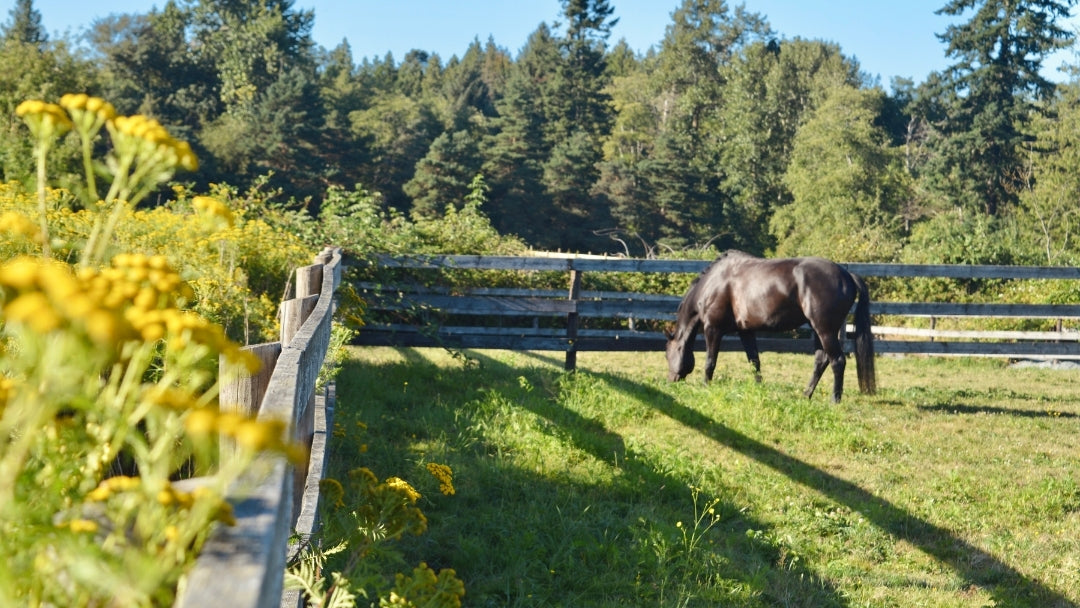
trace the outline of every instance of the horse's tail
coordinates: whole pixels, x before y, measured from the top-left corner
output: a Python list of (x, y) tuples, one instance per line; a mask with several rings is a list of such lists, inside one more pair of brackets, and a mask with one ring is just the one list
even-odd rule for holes
[(862, 278), (857, 275), (850, 273), (858, 290), (858, 300), (855, 312), (855, 329), (854, 342), (858, 380), (860, 391), (866, 394), (874, 394), (876, 390), (876, 378), (873, 337), (871, 329), (870, 300), (868, 287)]

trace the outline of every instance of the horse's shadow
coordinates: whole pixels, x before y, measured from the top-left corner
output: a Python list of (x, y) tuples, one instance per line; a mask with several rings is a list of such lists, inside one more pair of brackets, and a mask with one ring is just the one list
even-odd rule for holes
[[(784, 475), (793, 481), (827, 495), (833, 500), (864, 516), (867, 520), (896, 539), (905, 541), (950, 567), (972, 585), (982, 587), (993, 596), (998, 605), (1022, 606), (1034, 608), (1075, 607), (1076, 603), (1037, 580), (1025, 575), (993, 555), (959, 537), (948, 529), (926, 521), (849, 481), (840, 478), (726, 426), (719, 421), (682, 405), (667, 394), (647, 383), (636, 381), (625, 376), (602, 372), (588, 372), (604, 379), (609, 386), (641, 399), (643, 394), (655, 410), (698, 432), (719, 444), (742, 454)], [(933, 410), (942, 408), (968, 414), (989, 413), (1019, 416), (1075, 417), (1075, 414), (1017, 410), (975, 406), (937, 405), (923, 408)]]

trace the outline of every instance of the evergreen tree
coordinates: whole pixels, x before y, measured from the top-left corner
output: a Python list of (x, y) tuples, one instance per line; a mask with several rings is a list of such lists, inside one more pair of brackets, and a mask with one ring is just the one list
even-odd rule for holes
[(363, 108), (371, 92), (361, 85), (353, 59), (351, 47), (346, 40), (322, 56), (319, 62), (320, 97), (325, 107), (325, 117), (328, 128), (348, 130), (348, 117), (351, 112)]
[(350, 133), (354, 142), (366, 150), (367, 162), (363, 168), (362, 183), (385, 196), (385, 204), (406, 213), (411, 207), (409, 198), (402, 189), (404, 184), (412, 178), (416, 165), (427, 153), (432, 141), (443, 132), (443, 124), (431, 99), (413, 99), (391, 90), (377, 90), (366, 108), (350, 112)]
[(48, 37), (42, 25), (40, 12), (35, 9), (32, 0), (16, 0), (15, 4), (9, 13), (10, 21), (0, 26), (0, 41), (12, 41), (32, 45), (42, 51), (48, 41)]
[(467, 130), (453, 133), (443, 133), (434, 140), (426, 156), (417, 164), (414, 175), (404, 186), (404, 190), (412, 199), (412, 214), (431, 217), (441, 215), (447, 206), (461, 207), (471, 190), (470, 184), (477, 174), (480, 166), (479, 152), (476, 140)]
[(461, 60), (454, 62), (445, 69), (441, 81), (441, 91), (436, 92), (442, 97), (446, 108), (444, 121), (450, 130), (462, 130), (483, 122), (484, 119), (495, 115), (495, 92), (490, 81), (485, 76), (489, 50), (497, 54), (502, 52), (490, 44), (486, 49), (474, 39)]
[(214, 92), (218, 85), (218, 75), (212, 58), (188, 50), (188, 31), (192, 24), (193, 14), (170, 0), (160, 11), (154, 10), (144, 15), (112, 15), (96, 22), (90, 32), (90, 40), (99, 57), (105, 77), (103, 94), (120, 112), (152, 115), (181, 137), (189, 138), (205, 123), (214, 119), (225, 109)]
[(546, 24), (541, 24), (530, 36), (518, 59), (510, 68), (503, 95), (496, 103), (497, 115), (491, 121), (491, 129), (483, 147), (483, 171), (490, 187), (488, 213), (493, 224), (503, 233), (516, 235), (531, 243), (538, 243), (548, 227), (542, 219), (551, 207), (542, 183), (544, 160), (549, 156), (551, 147), (546, 139), (544, 130), (552, 113), (549, 101), (553, 95), (552, 82), (559, 55), (557, 44)]
[(220, 88), (219, 95), (228, 112), (241, 112), (254, 101), (259, 91), (263, 91), (284, 73), (295, 67), (301, 66), (314, 69), (311, 33), (314, 15), (311, 11), (293, 11), (293, 0), (198, 0), (193, 9), (194, 38), (199, 45), (200, 52), (213, 59), (219, 76)]
[(604, 136), (610, 129), (611, 116), (607, 105), (609, 100), (603, 90), (606, 85), (606, 41), (618, 19), (611, 19), (614, 10), (606, 0), (562, 0), (563, 16), (566, 20), (566, 32), (560, 43), (562, 58), (559, 64), (554, 122), (549, 135), (552, 141), (562, 141), (577, 131), (583, 131), (591, 136)]
[(740, 7), (732, 12), (723, 0), (684, 0), (672, 16), (650, 77), (653, 105), (657, 123), (654, 147), (642, 163), (643, 174), (650, 183), (647, 190), (663, 223), (658, 232), (670, 247), (686, 247), (710, 242), (722, 246), (743, 245), (738, 236), (736, 221), (728, 217), (732, 214), (729, 195), (721, 187), (729, 168), (721, 161), (725, 148), (730, 144), (722, 130), (724, 117), (720, 112), (728, 95), (727, 67), (745, 45), (771, 34), (768, 24), (759, 16)]
[(1046, 98), (1055, 87), (1040, 74), (1041, 63), (1047, 55), (1070, 44), (1075, 36), (1058, 25), (1058, 20), (1067, 18), (1076, 0), (950, 0), (937, 14), (960, 16), (974, 10), (968, 22), (949, 26), (938, 38), (947, 45), (946, 56), (956, 60), (935, 83), (945, 116), (936, 125), (940, 135), (932, 141), (935, 153), (927, 170), (927, 177), (933, 187), (965, 208), (980, 210), (993, 217), (1016, 202), (1023, 183), (1021, 148), (1029, 138), (1027, 131), (1031, 118), (1041, 110), (1037, 101)]
[(592, 186), (600, 176), (596, 165), (602, 158), (602, 139), (610, 133), (612, 118), (608, 97), (605, 91), (607, 76), (605, 58), (607, 38), (617, 19), (612, 19), (613, 10), (606, 0), (562, 0), (563, 16), (566, 20), (565, 34), (559, 41), (559, 57), (550, 96), (546, 100), (547, 120), (544, 124), (545, 139), (551, 151), (543, 163), (542, 176), (545, 191), (553, 207), (547, 215), (551, 221), (546, 228), (550, 235), (544, 241), (565, 249), (582, 250), (600, 246), (594, 232), (609, 222), (601, 201), (592, 195)]

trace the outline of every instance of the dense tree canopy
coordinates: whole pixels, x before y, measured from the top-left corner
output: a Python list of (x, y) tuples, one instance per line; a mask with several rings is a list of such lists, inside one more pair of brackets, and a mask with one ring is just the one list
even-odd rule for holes
[(192, 143), (202, 162), (196, 179), (244, 188), (269, 182), (293, 208), (315, 210), (330, 192), (352, 187), (375, 193), (384, 210), (426, 219), (464, 208), (477, 183), (484, 183), (482, 210), (498, 230), (540, 248), (649, 255), (684, 249), (739, 247), (756, 253), (817, 254), (856, 260), (926, 259), (1080, 262), (1079, 157), (1075, 144), (1080, 82), (1048, 82), (1040, 71), (1045, 57), (1074, 43), (1064, 24), (1076, 0), (944, 0), (938, 13), (953, 20), (939, 35), (949, 67), (919, 83), (896, 80), (888, 92), (837, 44), (774, 31), (766, 16), (722, 0), (684, 0), (673, 10), (663, 38), (642, 54), (609, 37), (620, 16), (618, 0), (561, 0), (551, 23), (541, 23), (525, 41), (462, 40), (464, 54), (447, 58), (418, 48), (401, 57), (354, 58), (347, 40), (330, 50), (315, 46), (310, 34), (316, 15), (288, 0), (171, 0), (143, 14), (114, 15), (89, 25), (85, 44), (48, 39), (32, 0), (18, 0), (0, 29), (0, 108), (0, 179), (26, 179), (30, 153), (13, 117), (14, 105), (29, 97), (56, 99), (64, 92), (83, 91), (107, 97), (121, 112), (149, 114)]

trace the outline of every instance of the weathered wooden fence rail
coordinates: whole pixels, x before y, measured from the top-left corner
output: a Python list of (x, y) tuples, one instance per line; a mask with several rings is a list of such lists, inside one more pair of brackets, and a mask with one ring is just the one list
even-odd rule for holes
[[(567, 291), (511, 288), (479, 288), (453, 294), (444, 289), (399, 285), (360, 284), (360, 288), (372, 311), (419, 315), (443, 320), (433, 325), (371, 323), (358, 334), (356, 344), (566, 351), (568, 369), (573, 368), (576, 351), (662, 351), (665, 339), (660, 331), (637, 331), (639, 320), (673, 321), (682, 294), (651, 294), (581, 290), (583, 272), (670, 273), (698, 273), (709, 264), (705, 261), (605, 258), (547, 254), (539, 257), (447, 255), (443, 256), (381, 256), (376, 263), (386, 267), (409, 269), (499, 270), (564, 272), (568, 274)], [(1064, 331), (1060, 320), (1058, 332), (963, 331), (874, 326), (877, 353), (889, 353), (1064, 358), (1080, 358), (1080, 331)], [(1018, 318), (1080, 320), (1080, 305), (1022, 304), (1014, 303), (872, 302), (873, 316)], [(938, 277), (960, 279), (1055, 279), (1080, 280), (1080, 268), (971, 265), (917, 265), (844, 263), (845, 267), (865, 277)], [(759, 339), (762, 351), (806, 352), (810, 341), (768, 337)], [(585, 329), (580, 322), (591, 319), (620, 320), (620, 329)], [(722, 342), (723, 350), (741, 349), (737, 339)], [(468, 317), (488, 320), (482, 324), (462, 321)]]
[[(332, 422), (333, 392), (316, 395), (316, 381), (329, 347), (335, 291), (341, 280), (341, 250), (328, 248), (316, 257), (316, 264), (296, 270), (295, 299), (281, 304), (282, 341), (246, 347), (263, 361), (262, 371), (253, 376), (240, 378), (222, 389), (219, 399), (222, 408), (257, 414), (258, 418), (286, 421), (292, 438), (311, 447), (308, 464), (293, 466), (280, 454), (262, 454), (235, 484), (228, 498), (233, 502), (237, 525), (217, 527), (207, 540), (175, 604), (176, 608), (199, 608), (222, 605), (231, 608), (270, 608), (299, 605), (299, 596), (282, 592), (288, 539), (294, 529), (301, 534), (312, 534), (317, 524), (318, 483), (325, 464), (327, 431)], [(228, 458), (228, 447), (223, 447), (223, 458)]]

